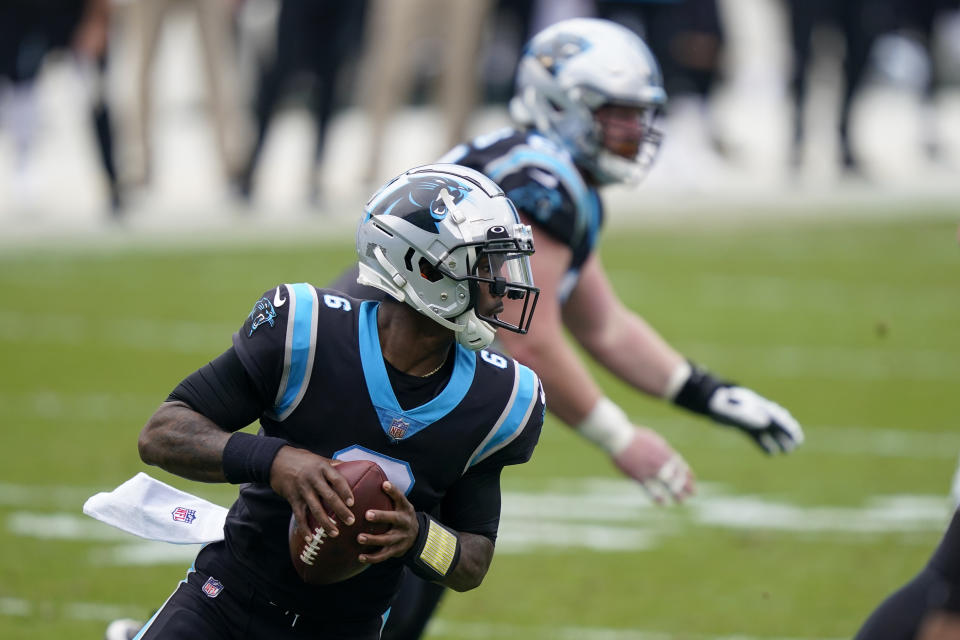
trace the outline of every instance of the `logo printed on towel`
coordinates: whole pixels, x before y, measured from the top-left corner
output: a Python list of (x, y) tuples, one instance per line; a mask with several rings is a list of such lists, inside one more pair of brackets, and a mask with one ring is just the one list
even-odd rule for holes
[(202, 587), (202, 590), (204, 594), (211, 598), (216, 598), (224, 588), (223, 584), (214, 578), (210, 576)]
[(193, 523), (196, 518), (196, 511), (193, 509), (188, 509), (184, 507), (178, 507), (172, 511), (172, 517), (175, 522), (183, 522), (187, 524)]

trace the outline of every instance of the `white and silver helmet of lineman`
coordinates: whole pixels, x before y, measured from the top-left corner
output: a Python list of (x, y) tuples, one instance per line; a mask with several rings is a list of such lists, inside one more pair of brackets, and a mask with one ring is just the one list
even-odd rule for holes
[[(511, 115), (520, 125), (532, 127), (567, 150), (577, 164), (602, 183), (624, 182), (637, 183), (644, 177), (655, 159), (662, 137), (653, 125), (655, 117), (667, 99), (658, 62), (641, 38), (627, 28), (607, 20), (587, 18), (573, 18), (555, 23), (534, 36), (525, 47), (517, 68), (515, 94), (510, 104)], [(614, 154), (604, 147), (602, 130), (594, 117), (594, 111), (605, 104), (640, 108), (643, 120), (643, 131), (636, 157), (628, 158)]]
[[(477, 171), (454, 164), (435, 164), (411, 169), (383, 186), (367, 203), (357, 234), (359, 269), (358, 282), (378, 288), (456, 333), (458, 342), (474, 351), (490, 345), (498, 326), (520, 333), (527, 333), (540, 292), (534, 285), (529, 259), (534, 250), (531, 227), (520, 223), (516, 209), (496, 183)], [(477, 310), (477, 296), (482, 285), (502, 301), (503, 310), (485, 316)], [(499, 318), (501, 313), (511, 321)]]

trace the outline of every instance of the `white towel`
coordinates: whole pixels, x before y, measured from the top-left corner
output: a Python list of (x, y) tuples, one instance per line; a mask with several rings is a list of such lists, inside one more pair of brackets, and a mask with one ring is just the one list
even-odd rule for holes
[(101, 492), (89, 498), (83, 506), (83, 513), (110, 525), (143, 538), (179, 544), (192, 544), (218, 541), (224, 538), (223, 529), (228, 509), (175, 488), (140, 472), (110, 492)]

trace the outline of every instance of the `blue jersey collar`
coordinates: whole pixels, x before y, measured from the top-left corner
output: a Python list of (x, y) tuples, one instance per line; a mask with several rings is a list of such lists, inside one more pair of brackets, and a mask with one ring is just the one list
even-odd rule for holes
[(472, 385), (476, 367), (476, 355), (459, 344), (455, 344), (455, 359), (452, 375), (442, 392), (425, 404), (409, 410), (402, 410), (389, 380), (380, 345), (377, 323), (377, 314), (380, 302), (365, 301), (360, 305), (358, 331), (359, 347), (362, 367), (368, 392), (385, 433), (394, 440), (401, 440), (411, 436), (444, 417), (460, 404)]

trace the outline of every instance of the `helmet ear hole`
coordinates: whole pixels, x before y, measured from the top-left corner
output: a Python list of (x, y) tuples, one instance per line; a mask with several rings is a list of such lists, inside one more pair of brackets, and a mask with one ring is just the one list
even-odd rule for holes
[(437, 282), (443, 278), (443, 275), (432, 265), (423, 257), (421, 257), (418, 264), (421, 277), (431, 282)]
[(406, 251), (404, 258), (404, 262), (406, 267), (408, 271), (413, 272), (412, 259), (416, 251), (411, 247)]

